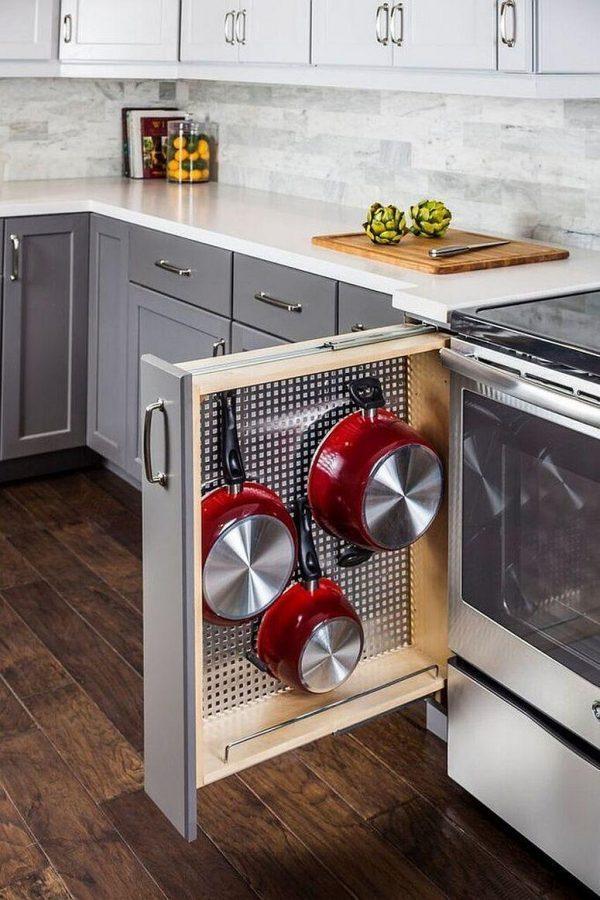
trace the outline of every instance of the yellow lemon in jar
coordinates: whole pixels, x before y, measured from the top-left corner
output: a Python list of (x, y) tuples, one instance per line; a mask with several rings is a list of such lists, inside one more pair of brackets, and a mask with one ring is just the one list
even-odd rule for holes
[(182, 170), (178, 173), (178, 177), (179, 181), (183, 182), (189, 180), (190, 173), (184, 170)]
[(168, 164), (168, 169), (170, 172), (174, 172), (178, 170), (180, 166), (178, 161), (174, 159), (171, 159)]
[(183, 149), (178, 149), (174, 156), (174, 159), (181, 162), (185, 160), (189, 157), (187, 150)]
[(186, 140), (184, 136), (180, 136), (174, 138), (172, 142), (174, 148), (177, 150), (185, 148), (186, 144)]
[(189, 160), (193, 162), (197, 161), (200, 157), (200, 153), (197, 151), (194, 152), (189, 154)]
[(205, 176), (201, 171), (197, 170), (192, 170), (189, 174), (189, 179), (193, 182), (197, 182), (205, 180)]
[(204, 139), (200, 139), (198, 143), (197, 151), (199, 155), (202, 159), (208, 159), (210, 155), (210, 150), (208, 142)]

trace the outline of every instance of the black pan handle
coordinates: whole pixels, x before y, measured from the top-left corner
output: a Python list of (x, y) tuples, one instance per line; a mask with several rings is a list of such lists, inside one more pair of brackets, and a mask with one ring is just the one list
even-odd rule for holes
[(349, 391), (351, 398), (358, 407), (366, 411), (378, 409), (386, 406), (386, 400), (380, 380), (372, 375), (355, 380), (350, 384)]
[(352, 568), (363, 564), (372, 558), (375, 551), (353, 545), (349, 545), (341, 552), (338, 558), (338, 563), (340, 567), (347, 568)]
[(221, 394), (220, 400), (221, 404), (221, 450), (223, 477), (226, 484), (230, 486), (242, 485), (247, 479), (239, 443), (236, 416), (236, 398), (235, 391), (229, 391)]
[(294, 502), (294, 517), (298, 533), (299, 547), (298, 557), (300, 574), (303, 581), (308, 582), (316, 581), (321, 578), (322, 572), (316, 550), (312, 533), (312, 517), (307, 498), (303, 497)]

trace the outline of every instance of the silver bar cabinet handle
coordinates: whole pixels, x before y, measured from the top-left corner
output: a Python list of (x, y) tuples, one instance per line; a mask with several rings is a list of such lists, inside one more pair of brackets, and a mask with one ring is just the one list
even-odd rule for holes
[(165, 405), (163, 400), (160, 399), (155, 402), (148, 405), (145, 410), (143, 432), (143, 456), (145, 475), (147, 481), (151, 484), (158, 484), (164, 487), (167, 482), (167, 477), (166, 473), (153, 471), (151, 452), (151, 435), (152, 421), (154, 413), (159, 411), (164, 414), (165, 412)]
[(72, 42), (73, 26), (72, 14), (68, 14), (64, 16), (63, 23), (63, 39), (66, 44)]
[(235, 11), (229, 11), (225, 14), (224, 21), (224, 28), (225, 42), (230, 45), (235, 44)]
[[(377, 41), (384, 46), (387, 46), (390, 36), (390, 8), (387, 2), (378, 7), (376, 17), (376, 33)], [(382, 17), (385, 13), (386, 21), (386, 31), (384, 36), (382, 32)]]
[[(501, 40), (504, 45), (510, 48), (514, 48), (517, 42), (517, 10), (515, 0), (503, 0), (500, 10), (500, 30)], [(511, 11), (512, 17), (512, 28), (510, 37), (508, 34), (507, 24), (509, 11)]]
[(365, 331), (366, 330), (366, 326), (361, 322), (357, 322), (352, 325), (350, 329), (352, 333), (356, 333)]
[[(403, 3), (397, 3), (392, 8), (390, 15), (390, 31), (392, 43), (399, 47), (402, 46), (404, 39), (404, 8)], [(399, 16), (399, 31), (397, 28), (397, 16)]]
[(276, 298), (265, 292), (263, 291), (255, 294), (254, 296), (257, 301), (282, 309), (290, 313), (301, 313), (303, 308), (302, 303), (298, 302), (294, 303)]
[(226, 339), (218, 339), (213, 345), (212, 357), (214, 358), (225, 355), (226, 343)]
[[(237, 13), (235, 19), (236, 39), (238, 44), (245, 45), (246, 41), (246, 21), (247, 11), (244, 9)], [(240, 21), (242, 23), (242, 27), (240, 30)]]
[(167, 260), (163, 259), (159, 260), (155, 261), (155, 266), (163, 270), (181, 277), (191, 277), (192, 273), (192, 268), (182, 268), (173, 264)]
[(20, 240), (19, 236), (15, 234), (11, 234), (9, 238), (12, 246), (12, 260), (10, 280), (14, 282), (18, 280), (20, 276)]

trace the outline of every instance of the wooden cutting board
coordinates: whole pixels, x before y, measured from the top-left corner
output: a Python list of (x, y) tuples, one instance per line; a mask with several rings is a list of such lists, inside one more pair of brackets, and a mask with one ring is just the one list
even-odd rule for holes
[(373, 244), (365, 233), (357, 233), (314, 236), (312, 242), (317, 245), (370, 259), (437, 275), (449, 274), (559, 260), (569, 258), (569, 251), (540, 244), (513, 241), (506, 245), (443, 259), (431, 259), (428, 254), (430, 249), (449, 245), (482, 243), (500, 239), (496, 237), (452, 229), (442, 238), (431, 239), (408, 234), (398, 245), (388, 246)]

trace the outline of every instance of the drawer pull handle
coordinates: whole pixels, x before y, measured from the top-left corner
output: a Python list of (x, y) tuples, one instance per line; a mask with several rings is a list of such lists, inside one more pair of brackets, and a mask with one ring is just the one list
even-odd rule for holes
[(63, 39), (65, 44), (71, 43), (73, 35), (73, 20), (71, 14), (64, 15), (63, 24)]
[(14, 282), (19, 280), (20, 274), (20, 240), (17, 234), (11, 234), (9, 238), (12, 246), (12, 259), (10, 281)]
[[(502, 43), (509, 48), (515, 48), (517, 41), (517, 12), (515, 0), (504, 0), (501, 6), (500, 13), (500, 31)], [(510, 37), (508, 33), (507, 24), (509, 13), (510, 10), (512, 21)]]
[(224, 28), (225, 42), (230, 45), (235, 44), (235, 11), (229, 11), (225, 14), (224, 21)]
[(592, 710), (596, 719), (600, 721), (600, 701), (595, 701), (592, 705)]
[(215, 358), (225, 355), (226, 347), (226, 339), (218, 339), (213, 345), (212, 357)]
[(165, 402), (160, 399), (155, 402), (148, 405), (145, 410), (143, 432), (143, 456), (145, 475), (147, 481), (151, 484), (158, 484), (165, 487), (167, 482), (167, 477), (166, 473), (160, 472), (154, 473), (151, 456), (151, 437), (152, 421), (154, 413), (159, 411), (165, 415)]
[[(391, 37), (392, 43), (399, 47), (402, 46), (404, 39), (404, 8), (403, 3), (399, 3), (392, 7), (391, 14)], [(397, 17), (399, 17), (399, 30), (397, 27)]]
[(171, 263), (167, 260), (161, 259), (155, 262), (155, 266), (163, 270), (181, 277), (191, 277), (192, 273), (192, 268), (182, 268)]
[(246, 21), (247, 11), (244, 9), (236, 13), (235, 22), (235, 34), (237, 43), (241, 45), (246, 45)]
[(352, 325), (350, 330), (354, 333), (366, 331), (366, 326), (361, 322), (357, 322)]
[(257, 301), (267, 304), (286, 311), (290, 313), (302, 313), (303, 306), (301, 302), (291, 303), (272, 296), (265, 292), (262, 291), (254, 295)]

